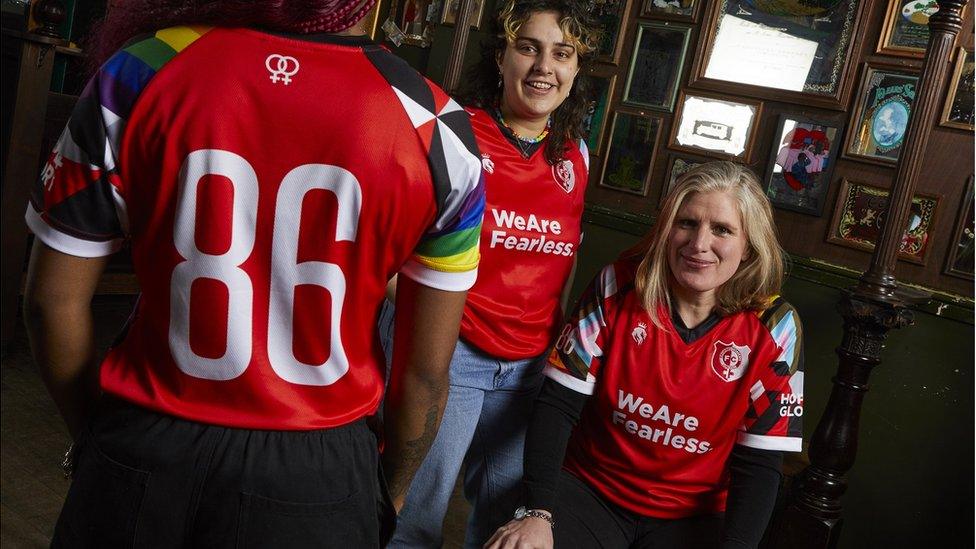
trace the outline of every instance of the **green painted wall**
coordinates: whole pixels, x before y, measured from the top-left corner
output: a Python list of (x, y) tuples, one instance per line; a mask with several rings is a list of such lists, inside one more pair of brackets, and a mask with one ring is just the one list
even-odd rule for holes
[[(882, 364), (874, 370), (862, 412), (857, 460), (849, 475), (849, 488), (843, 499), (844, 522), (839, 548), (972, 547), (974, 516), (974, 378), (974, 336), (972, 308), (959, 315), (969, 322), (938, 317), (925, 311), (917, 313), (915, 326), (891, 333)], [(805, 268), (802, 277), (794, 276), (787, 281), (783, 294), (799, 311), (805, 329), (805, 441), (809, 441), (826, 404), (838, 361), (833, 349), (841, 342), (842, 320), (836, 310), (840, 287), (854, 281), (839, 283), (835, 275), (824, 276), (821, 282)], [(599, 269), (639, 239), (633, 227), (622, 231), (587, 221), (574, 290), (576, 297)]]

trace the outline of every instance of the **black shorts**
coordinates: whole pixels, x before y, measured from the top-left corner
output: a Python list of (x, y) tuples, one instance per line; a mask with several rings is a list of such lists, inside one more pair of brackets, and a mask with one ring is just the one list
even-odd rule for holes
[(380, 470), (376, 437), (362, 420), (341, 427), (314, 431), (264, 431), (226, 428), (183, 420), (112, 399), (104, 403), (84, 434), (79, 437), (74, 478), (55, 530), (52, 547), (272, 547), (277, 548), (330, 547), (345, 549), (383, 546), (394, 528), (395, 514)]
[(555, 522), (554, 532), (554, 549), (714, 549), (720, 546), (723, 514), (711, 514), (679, 519), (664, 519), (642, 516), (609, 502), (582, 480), (563, 470), (560, 474), (553, 514)]

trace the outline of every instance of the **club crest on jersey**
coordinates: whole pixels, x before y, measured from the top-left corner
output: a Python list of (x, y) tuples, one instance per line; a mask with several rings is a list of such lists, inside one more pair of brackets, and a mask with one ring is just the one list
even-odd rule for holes
[(646, 324), (642, 322), (638, 322), (637, 326), (632, 330), (631, 335), (634, 340), (639, 347), (643, 343), (646, 338), (647, 333), (646, 330)]
[(490, 159), (490, 155), (486, 154), (482, 154), (482, 166), (485, 172), (489, 174), (493, 174), (494, 168), (494, 162)]
[(552, 166), (552, 175), (559, 186), (567, 193), (571, 193), (575, 186), (575, 176), (572, 161), (565, 159)]
[(746, 345), (740, 346), (733, 343), (727, 343), (720, 340), (714, 343), (714, 348), (711, 360), (711, 367), (716, 374), (724, 381), (729, 382), (734, 381), (742, 377), (748, 366), (751, 349)]
[(271, 54), (266, 59), (265, 63), (266, 67), (270, 73), (270, 79), (274, 84), (280, 81), (285, 85), (290, 84), (291, 78), (299, 71), (299, 63), (296, 58), (279, 54)]

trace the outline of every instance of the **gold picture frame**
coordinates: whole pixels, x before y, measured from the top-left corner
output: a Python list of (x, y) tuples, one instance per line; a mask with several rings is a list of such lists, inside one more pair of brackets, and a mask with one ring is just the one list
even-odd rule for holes
[[(946, 99), (940, 119), (940, 126), (973, 131), (976, 127), (973, 122), (974, 80), (974, 68), (976, 68), (976, 58), (974, 58), (974, 51), (963, 48), (959, 48), (951, 77), (949, 83)], [(960, 111), (957, 100), (964, 101), (968, 100), (970, 104), (964, 116), (968, 114), (969, 122), (959, 121), (960, 113), (953, 111)]]
[[(444, 0), (444, 4), (441, 16), (440, 23), (447, 26), (455, 26), (457, 14), (460, 8), (460, 0)], [(483, 0), (472, 0), (475, 4), (469, 17), (469, 23), (471, 28), (479, 30), (482, 23), (485, 1)]]

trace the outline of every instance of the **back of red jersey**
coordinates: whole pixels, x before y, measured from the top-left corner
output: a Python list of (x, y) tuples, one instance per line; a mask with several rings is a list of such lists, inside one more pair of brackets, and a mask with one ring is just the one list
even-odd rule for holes
[[(75, 255), (104, 255), (123, 237), (131, 238), (134, 265), (143, 293), (125, 340), (105, 358), (101, 383), (107, 392), (162, 412), (202, 422), (259, 429), (313, 429), (343, 424), (375, 411), (383, 391), (382, 359), (373, 328), (387, 279), (398, 271), (424, 284), (446, 290), (464, 290), (473, 283), (478, 259), (477, 236), (484, 205), (480, 165), (466, 113), (443, 93), (381, 47), (340, 37), (324, 43), (285, 38), (244, 29), (193, 29), (182, 26), (132, 44), (111, 59), (90, 84), (52, 158), (52, 179), (35, 193), (27, 218), (41, 239), (53, 247)], [(105, 136), (103, 151), (89, 134), (100, 119)]]

